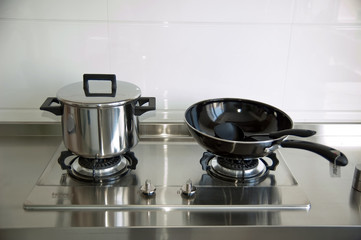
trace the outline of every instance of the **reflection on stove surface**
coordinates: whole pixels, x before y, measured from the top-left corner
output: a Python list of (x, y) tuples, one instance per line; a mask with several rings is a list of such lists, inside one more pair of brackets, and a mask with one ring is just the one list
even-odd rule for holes
[(64, 213), (63, 217), (58, 219), (58, 226), (81, 227), (113, 227), (136, 226), (163, 226), (172, 225), (169, 223), (187, 226), (201, 226), (224, 225), (280, 225), (281, 221), (280, 212), (276, 211), (240, 212), (189, 212), (185, 211), (181, 212), (169, 212), (133, 211), (131, 212), (127, 211), (77, 211), (73, 212)]

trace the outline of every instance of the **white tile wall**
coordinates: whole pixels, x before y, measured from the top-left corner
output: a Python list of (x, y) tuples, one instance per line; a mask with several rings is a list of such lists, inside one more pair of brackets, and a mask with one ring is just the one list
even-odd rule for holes
[(148, 94), (158, 96), (158, 106), (163, 109), (182, 109), (196, 101), (212, 97), (225, 97), (254, 98), (278, 105), (282, 104), (282, 94), (285, 81), (285, 73), (290, 30), (289, 26), (280, 25), (228, 25), (224, 26), (197, 24), (186, 25), (182, 24), (152, 25), (129, 25), (114, 23), (111, 27), (111, 69), (120, 78), (131, 81), (140, 86), (142, 90)]
[(286, 85), (285, 98), (288, 101), (284, 104), (287, 109), (298, 110), (327, 111), (341, 110), (346, 111), (358, 111), (361, 107), (360, 103), (361, 97), (360, 93), (361, 87), (361, 27), (327, 26), (307, 26), (295, 26), (293, 30), (288, 71), (288, 80)]
[(31, 19), (54, 20), (54, 19), (67, 21), (72, 20), (72, 21), (83, 20), (107, 20), (107, 0), (63, 0), (59, 1), (53, 0), (0, 0), (0, 17), (10, 19)]
[(116, 73), (119, 80), (130, 81), (141, 87), (144, 96), (156, 96), (158, 109), (178, 109), (183, 110), (193, 103), (203, 99), (218, 97), (233, 97), (254, 99), (272, 104), (284, 110), (292, 116), (295, 121), (361, 121), (361, 0), (196, 0), (67, 0), (63, 1), (47, 0), (0, 0), (0, 121), (58, 121), (60, 119), (37, 109), (47, 96), (55, 96), (57, 90), (67, 84), (82, 80), (82, 73)]
[(151, 1), (147, 0), (109, 0), (109, 20), (123, 21), (164, 22), (190, 22), (188, 23), (203, 22), (222, 23), (226, 22), (249, 23), (291, 23), (292, 12), (294, 1), (286, 0), (240, 0), (176, 0), (171, 1), (165, 0), (155, 0)]
[(55, 95), (57, 90), (63, 86), (70, 83), (81, 80), (83, 72), (109, 72), (108, 41), (106, 24), (102, 22), (89, 23), (87, 22), (75, 22), (23, 21), (0, 21), (0, 62), (1, 60), (0, 73), (1, 92), (0, 99), (0, 108), (4, 109), (13, 108), (21, 109), (34, 108), (38, 108), (43, 100), (45, 96), (51, 96)]
[(356, 24), (354, 23), (361, 24), (361, 1), (357, 0), (297, 0), (296, 2), (297, 8), (295, 9), (294, 20), (295, 23), (323, 24), (334, 24), (341, 23)]

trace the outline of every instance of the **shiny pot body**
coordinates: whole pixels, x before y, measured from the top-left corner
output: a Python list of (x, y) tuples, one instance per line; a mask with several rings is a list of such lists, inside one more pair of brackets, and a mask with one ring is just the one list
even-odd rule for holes
[(138, 118), (134, 113), (134, 103), (129, 103), (124, 105), (112, 107), (87, 108), (64, 104), (63, 108), (62, 123), (62, 127), (63, 139), (65, 147), (74, 153), (83, 157), (90, 158), (106, 158), (121, 154), (129, 150), (137, 144), (139, 140), (138, 131)]
[[(141, 97), (141, 91), (136, 85), (126, 82), (116, 81), (116, 76), (112, 74), (83, 74), (83, 82), (78, 82), (64, 87), (57, 92), (57, 97), (48, 97), (39, 109), (48, 111), (56, 115), (62, 116), (62, 132), (64, 144), (66, 148), (75, 154), (87, 158), (109, 158), (123, 154), (128, 151), (137, 144), (139, 140), (138, 131), (138, 116), (148, 111), (155, 110), (156, 101), (154, 97)], [(52, 103), (58, 104), (52, 107)]]

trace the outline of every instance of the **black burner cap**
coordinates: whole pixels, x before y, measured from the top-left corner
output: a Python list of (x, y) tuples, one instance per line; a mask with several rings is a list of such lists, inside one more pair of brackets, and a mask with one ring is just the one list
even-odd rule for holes
[(121, 160), (121, 156), (116, 156), (116, 157), (100, 159), (91, 159), (87, 158), (79, 157), (79, 165), (85, 168), (97, 170), (110, 168), (118, 164)]
[(221, 157), (217, 157), (217, 162), (223, 167), (234, 170), (247, 170), (255, 168), (258, 166), (259, 160), (257, 159), (246, 160), (240, 159), (225, 158)]

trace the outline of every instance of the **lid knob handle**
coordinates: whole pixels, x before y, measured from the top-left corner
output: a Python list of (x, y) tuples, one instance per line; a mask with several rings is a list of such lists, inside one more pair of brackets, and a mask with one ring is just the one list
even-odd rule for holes
[[(115, 97), (117, 88), (116, 77), (116, 75), (114, 74), (84, 74), (83, 77), (83, 86), (84, 92), (87, 97)], [(89, 90), (89, 82), (90, 80), (103, 81), (111, 81), (111, 93), (91, 93)]]

